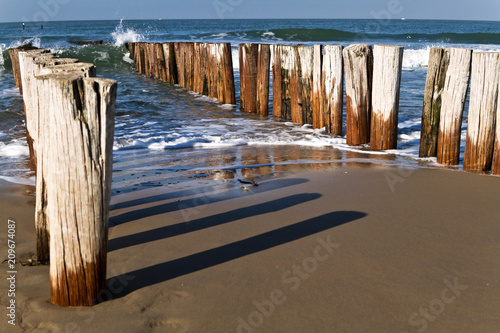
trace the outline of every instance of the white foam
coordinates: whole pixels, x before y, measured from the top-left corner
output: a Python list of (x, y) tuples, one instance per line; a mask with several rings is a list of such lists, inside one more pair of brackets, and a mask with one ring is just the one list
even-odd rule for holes
[(426, 49), (416, 49), (418, 50), (406, 49), (404, 50), (403, 61), (403, 68), (415, 68), (426, 67), (428, 66), (430, 47), (429, 45)]
[(3, 66), (4, 64), (3, 49), (5, 49), (5, 44), (0, 44), (0, 66)]
[(26, 178), (17, 177), (1, 176), (0, 175), (0, 179), (14, 184), (26, 185), (31, 186), (35, 186), (36, 183), (35, 178), (34, 176), (31, 177), (26, 179)]
[(415, 119), (410, 119), (405, 121), (398, 124), (398, 128), (401, 129), (414, 127), (420, 125), (421, 121), (421, 119), (419, 118), (413, 118)]
[(144, 36), (136, 32), (132, 29), (129, 28), (125, 29), (123, 25), (123, 19), (121, 19), (119, 24), (115, 29), (115, 31), (111, 33), (111, 35), (114, 41), (114, 45), (117, 46), (121, 46), (126, 43), (128, 42), (133, 43), (138, 42), (142, 40), (144, 40)]
[(12, 48), (16, 48), (23, 45), (31, 43), (33, 47), (41, 48), (41, 39), (38, 37), (31, 37), (33, 38), (29, 38), (22, 40), (17, 40), (11, 43), (7, 48), (11, 49)]
[(232, 54), (233, 70), (239, 72), (239, 53), (237, 48), (233, 48), (232, 50)]
[(14, 157), (25, 156), (29, 156), (29, 150), (27, 146), (19, 143), (13, 143), (5, 145), (4, 143), (1, 143), (0, 148), (0, 156), (5, 157)]

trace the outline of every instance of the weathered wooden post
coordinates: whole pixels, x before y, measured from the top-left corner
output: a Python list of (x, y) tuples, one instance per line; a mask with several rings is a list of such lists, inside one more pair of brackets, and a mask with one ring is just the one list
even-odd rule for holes
[[(43, 156), (43, 152), (39, 150), (37, 152), (36, 188), (37, 194), (36, 198), (35, 213), (36, 245), (36, 259), (44, 264), (48, 263), (50, 259), (50, 246), (49, 248), (50, 237), (49, 222), (46, 213), (47, 200), (45, 186), (46, 188), (45, 178), (42, 176), (44, 168), (51, 167), (50, 163), (47, 165), (39, 156)], [(50, 74), (69, 74), (84, 77), (96, 77), (96, 69), (93, 64), (85, 63), (65, 63), (65, 60), (75, 60), (73, 59), (61, 59), (55, 58), (41, 61), (40, 67), (38, 73), (39, 76)], [(43, 116), (43, 110), (39, 103), (41, 94), (47, 93), (38, 86), (38, 81), (34, 78), (36, 85), (36, 91), (37, 105), (34, 116), (37, 120), (39, 127), (37, 133), (37, 141), (46, 134), (45, 132), (53, 130), (50, 123), (44, 123), (41, 119)], [(45, 148), (41, 145), (41, 149)]]
[(449, 61), (444, 48), (431, 48), (430, 50), (426, 81), (422, 114), (419, 157), (437, 157), (437, 146), (439, 130), (440, 118), (442, 103), (442, 97)]
[(269, 112), (269, 104), (270, 64), (271, 53), (270, 49), (270, 45), (263, 44), (259, 44), (258, 51), (258, 58), (257, 62), (258, 66), (257, 71), (257, 110), (261, 116), (267, 116)]
[(175, 52), (177, 69), (178, 78), (178, 82), (180, 86), (189, 90), (193, 90), (194, 79), (193, 75), (194, 71), (194, 43), (181, 42), (179, 43), (174, 43)]
[(270, 45), (254, 44), (239, 44), (240, 80), (240, 89), (241, 109), (246, 112), (258, 113), (264, 116), (268, 114), (269, 90)]
[[(292, 122), (299, 124), (312, 124), (313, 104), (313, 79), (314, 57), (314, 47), (308, 47), (299, 45), (294, 48), (297, 53), (296, 59), (297, 61), (294, 65), (294, 69), (297, 79), (297, 84), (292, 85)], [(296, 86), (297, 90), (295, 94), (293, 88)]]
[(30, 171), (36, 171), (36, 152), (37, 146), (36, 141), (38, 124), (38, 120), (35, 118), (36, 112), (37, 91), (34, 82), (35, 71), (37, 67), (34, 62), (38, 59), (49, 59), (56, 56), (47, 50), (31, 50), (31, 51), (18, 52), (21, 79), (21, 83), (23, 88), (23, 96), (25, 115), (26, 136), (30, 154)]
[(273, 50), (273, 116), (289, 121), (292, 120), (292, 88), (296, 95), (298, 88), (296, 87), (298, 84), (297, 80), (298, 74), (294, 71), (294, 67), (297, 62), (297, 54), (295, 46), (283, 45), (274, 45)]
[(343, 59), (342, 55), (343, 49), (343, 45), (325, 45), (323, 49), (322, 74), (322, 83), (323, 97), (324, 99), (322, 103), (324, 122), (327, 133), (330, 133), (336, 136), (342, 136), (343, 110)]
[(137, 64), (139, 73), (144, 74), (146, 74), (146, 67), (148, 66), (147, 61), (146, 43), (138, 43), (138, 60), (139, 60)]
[(403, 47), (399, 46), (395, 46), (375, 45), (373, 55), (374, 60), (373, 71), (372, 100), (372, 111), (370, 137), (370, 146), (372, 150), (384, 150), (397, 148), (398, 127), (398, 118), (400, 87), (403, 56)]
[(240, 98), (241, 110), (245, 112), (257, 113), (257, 83), (258, 61), (259, 45), (247, 43), (238, 45), (240, 70)]
[(373, 61), (372, 50), (371, 46), (363, 44), (353, 44), (343, 50), (343, 55), (345, 75), (346, 97), (346, 132), (347, 144), (354, 145), (359, 145), (368, 143), (370, 139), (371, 103)]
[(445, 50), (449, 63), (447, 70), (442, 97), (437, 152), (437, 162), (446, 165), (455, 165), (459, 164), (461, 130), (464, 107), (469, 83), (472, 49), (449, 48)]
[(322, 78), (322, 68), (323, 54), (322, 45), (314, 45), (313, 66), (313, 82), (312, 105), (312, 122), (313, 128), (319, 129), (325, 127), (324, 106), (324, 92)]
[(496, 126), (495, 137), (495, 143), (493, 159), (492, 164), (492, 174), (495, 175), (500, 175), (500, 110), (498, 109), (500, 106), (500, 90), (499, 92), (497, 104)]
[(164, 82), (166, 82), (166, 62), (165, 55), (163, 49), (163, 45), (159, 43), (154, 43), (154, 47), (156, 58), (157, 71), (158, 79), (160, 79)]
[(53, 74), (37, 77), (37, 84), (42, 92), (39, 96), (41, 130), (39, 137), (40, 147), (38, 156), (41, 162), (37, 182), (43, 182), (43, 194), (45, 198), (45, 213), (50, 225), (50, 259), (51, 302), (61, 306), (91, 306), (98, 303), (100, 291), (104, 290), (106, 282), (106, 266), (108, 219), (112, 171), (112, 154), (116, 92), (116, 81), (92, 78), (82, 78), (81, 76)]
[[(13, 72), (16, 86), (18, 88), (21, 95), (23, 94), (22, 85), (21, 75), (19, 61), (19, 52), (34, 50), (36, 50), (39, 48), (35, 47), (34, 47), (30, 44), (26, 44), (28, 45), (23, 45), (18, 47), (14, 49), (10, 49), (8, 50), (12, 65)], [(45, 50), (44, 52), (49, 52), (49, 50)]]
[(474, 52), (472, 56), (472, 68), (470, 90), (470, 96), (468, 118), (467, 134), (464, 158), (464, 169), (470, 171), (483, 172), (491, 170), (495, 143), (496, 119), (500, 111), (499, 98), (500, 72), (500, 53), (484, 52)]
[(177, 69), (174, 43), (170, 42), (171, 43), (163, 43), (163, 50), (165, 59), (165, 63), (166, 69), (165, 68), (166, 76), (165, 80), (171, 84), (177, 84), (178, 82)]

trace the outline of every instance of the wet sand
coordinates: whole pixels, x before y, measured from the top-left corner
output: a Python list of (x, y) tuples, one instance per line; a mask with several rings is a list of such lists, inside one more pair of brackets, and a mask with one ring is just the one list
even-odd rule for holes
[[(407, 170), (383, 167), (343, 167), (335, 169), (290, 173), (285, 177), (263, 179), (258, 185), (226, 183), (217, 180), (197, 179), (167, 186), (145, 187), (113, 194), (108, 262), (108, 290), (100, 295), (105, 302), (88, 309), (60, 308), (49, 303), (49, 267), (17, 267), (16, 294), (16, 327), (9, 326), (5, 313), (0, 323), (1, 332), (359, 332), (498, 332), (500, 325), (500, 178), (443, 170)], [(33, 197), (25, 195), (26, 187), (2, 185), (0, 201), (2, 227), (0, 253), (6, 258), (6, 223), (9, 218), (16, 221), (16, 242), (18, 258), (25, 260), (31, 257), (34, 248)], [(7, 294), (7, 264), (0, 270), (0, 301), (6, 314)]]

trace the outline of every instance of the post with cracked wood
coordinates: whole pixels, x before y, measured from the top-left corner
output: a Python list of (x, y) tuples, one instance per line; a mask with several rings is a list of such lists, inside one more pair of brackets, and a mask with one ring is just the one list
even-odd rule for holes
[(36, 151), (37, 147), (36, 140), (36, 136), (38, 124), (37, 119), (34, 118), (36, 105), (36, 87), (33, 82), (34, 78), (35, 60), (55, 58), (55, 55), (48, 50), (42, 49), (32, 50), (18, 52), (19, 59), (20, 75), (23, 92), (23, 98), (25, 117), (26, 137), (30, 155), (30, 171), (36, 171)]
[[(482, 172), (490, 171), (492, 167), (495, 144), (496, 121), (500, 111), (499, 100), (500, 70), (500, 53), (486, 52), (474, 52), (472, 56), (470, 95), (466, 143), (464, 157), (464, 169), (469, 171)], [(498, 164), (498, 159), (494, 161)]]
[(463, 114), (469, 84), (472, 50), (460, 48), (447, 48), (445, 51), (447, 60), (449, 63), (446, 72), (442, 97), (437, 148), (437, 162), (444, 165), (459, 165), (460, 149), (461, 133)]
[(322, 81), (322, 93), (323, 97), (322, 106), (322, 112), (324, 119), (324, 124), (327, 132), (335, 136), (342, 136), (343, 112), (343, 59), (342, 55), (343, 49), (343, 45), (325, 45), (323, 48), (322, 71), (321, 77)]
[(375, 45), (373, 52), (374, 63), (373, 70), (372, 97), (372, 110), (370, 136), (370, 146), (371, 150), (385, 150), (397, 148), (398, 126), (398, 119), (400, 88), (403, 57), (403, 47), (399, 46)]
[(269, 89), (270, 45), (262, 44), (248, 44), (240, 44), (238, 48), (239, 53), (240, 71), (240, 92), (241, 109), (246, 112), (257, 113), (263, 116), (268, 115)]
[(41, 92), (39, 96), (41, 129), (50, 126), (50, 130), (40, 131), (39, 142), (40, 147), (38, 156), (43, 166), (37, 178), (43, 183), (44, 209), (50, 225), (50, 268), (51, 302), (58, 305), (75, 307), (96, 305), (99, 301), (100, 291), (105, 290), (108, 222), (112, 169), (112, 156), (116, 94), (117, 85), (115, 81), (106, 79), (88, 78), (72, 74), (51, 74), (37, 77), (37, 85)]
[(360, 145), (368, 143), (370, 139), (371, 105), (372, 83), (373, 61), (372, 49), (370, 45), (362, 44), (356, 44), (346, 47), (343, 51), (343, 56), (345, 76), (346, 114), (346, 140), (348, 145)]
[[(45, 188), (51, 184), (46, 184), (44, 177), (39, 175), (43, 175), (46, 169), (51, 167), (50, 163), (46, 164), (42, 157), (43, 155), (43, 150), (37, 150), (36, 190), (37, 194), (35, 202), (35, 218), (36, 240), (36, 259), (44, 264), (50, 262), (50, 228), (49, 221), (46, 214), (46, 205)], [(75, 59), (53, 58), (54, 59), (38, 60), (37, 62), (39, 67), (37, 75), (60, 74), (70, 74), (85, 77), (96, 77), (96, 68), (93, 64), (87, 63), (74, 63)], [(37, 106), (35, 116), (37, 120), (38, 126), (36, 141), (42, 140), (45, 133), (52, 130), (49, 124), (41, 122), (40, 119), (43, 115), (41, 106), (38, 102), (40, 98), (40, 93), (43, 93), (36, 84), (37, 92), (36, 96), (37, 100)]]
[(426, 82), (424, 93), (424, 97), (422, 113), (419, 157), (437, 157), (437, 147), (442, 101), (442, 95), (444, 90), (444, 86), (449, 63), (448, 53), (442, 48), (430, 48)]

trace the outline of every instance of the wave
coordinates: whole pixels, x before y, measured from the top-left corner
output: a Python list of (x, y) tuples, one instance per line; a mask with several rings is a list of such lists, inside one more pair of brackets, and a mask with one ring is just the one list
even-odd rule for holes
[(391, 34), (383, 33), (378, 34), (372, 33), (361, 33), (332, 29), (312, 29), (300, 28), (298, 29), (283, 29), (261, 30), (238, 31), (226, 33), (223, 37), (219, 34), (201, 34), (199, 37), (203, 39), (218, 38), (232, 39), (239, 38), (243, 38), (253, 40), (265, 40), (295, 42), (321, 42), (334, 41), (338, 42), (345, 41), (364, 41), (372, 39), (385, 40), (392, 40), (398, 42), (414, 42), (412, 41), (425, 42), (459, 43), (476, 44), (500, 44), (500, 33), (452, 33), (454, 32), (432, 34), (418, 33)]
[(119, 46), (123, 45), (128, 42), (132, 43), (139, 42), (143, 40), (144, 40), (144, 36), (138, 33), (134, 30), (130, 28), (125, 29), (124, 25), (123, 24), (123, 19), (121, 19), (119, 24), (111, 34), (112, 39), (113, 38), (115, 46)]

